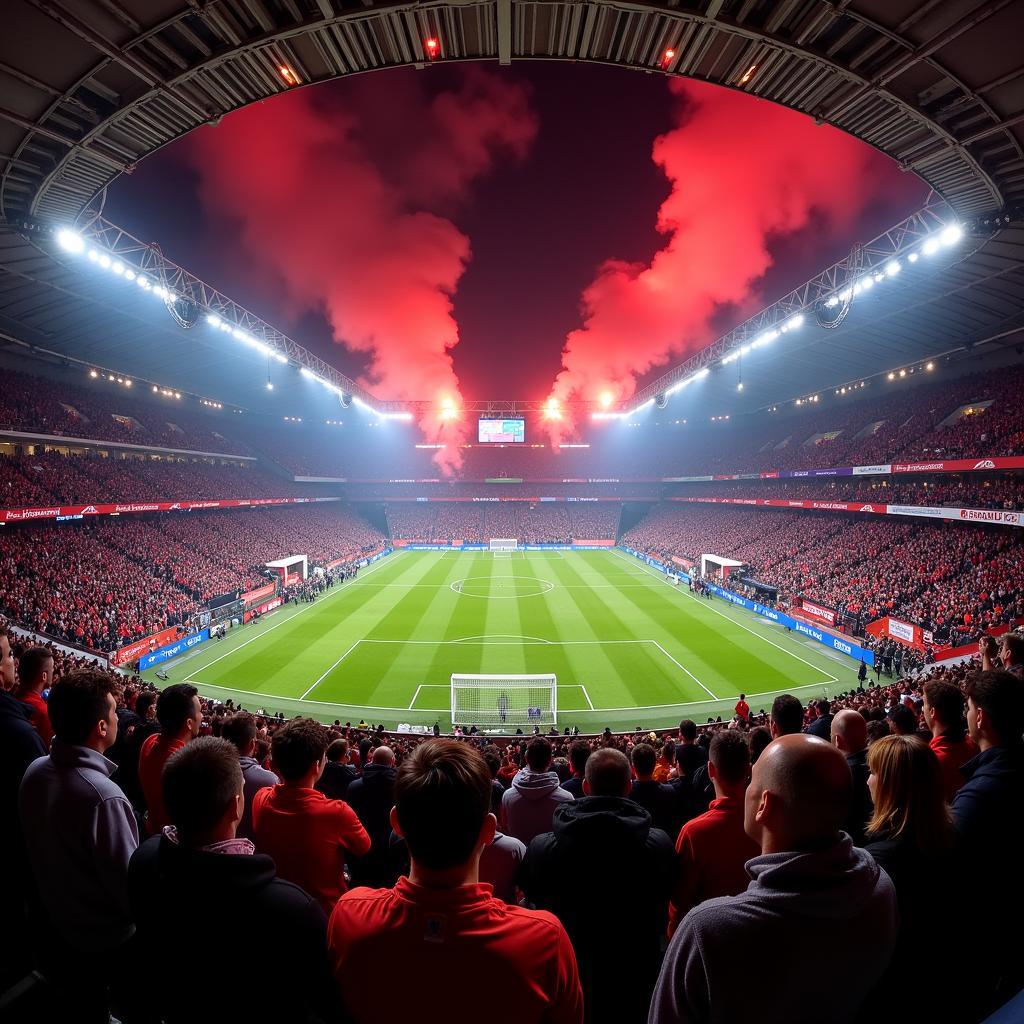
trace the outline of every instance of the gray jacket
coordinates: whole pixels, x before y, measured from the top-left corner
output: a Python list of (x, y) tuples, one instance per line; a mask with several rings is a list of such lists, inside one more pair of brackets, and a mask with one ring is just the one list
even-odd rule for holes
[[(895, 892), (890, 879), (867, 852), (854, 846), (845, 833), (839, 842), (814, 853), (779, 853), (759, 856), (745, 863), (751, 880), (746, 891), (736, 896), (710, 899), (688, 912), (668, 947), (650, 1009), (649, 1024), (696, 1022), (719, 1024), (754, 1019), (760, 1024), (845, 1024), (856, 1020), (862, 1005), (883, 975), (894, 949), (898, 923)], [(773, 980), (753, 998), (749, 986), (737, 981), (752, 964), (758, 976)], [(837, 971), (842, 974), (842, 997), (836, 995)]]
[(520, 770), (513, 779), (510, 787), (503, 793), (501, 813), (503, 831), (527, 845), (537, 835), (551, 831), (554, 811), (559, 804), (573, 801), (573, 795), (560, 787), (559, 778), (555, 772), (535, 772), (527, 767)]
[(240, 764), (243, 776), (244, 809), (237, 831), (238, 836), (252, 840), (252, 801), (256, 793), (261, 789), (277, 785), (280, 781), (275, 773), (263, 768), (255, 758), (248, 756), (240, 756)]
[(41, 902), (50, 922), (67, 944), (84, 951), (94, 952), (112, 949), (131, 936), (133, 928), (127, 892), (127, 865), (138, 844), (138, 828), (130, 802), (110, 777), (117, 765), (91, 748), (66, 744), (54, 737), (49, 756), (34, 761), (27, 770), (19, 792), (19, 805), (26, 847)]
[(479, 870), (479, 881), (492, 884), (494, 896), (508, 904), (516, 904), (516, 879), (521, 864), (526, 855), (526, 846), (518, 840), (499, 831), (490, 845), (484, 848), (481, 856)]

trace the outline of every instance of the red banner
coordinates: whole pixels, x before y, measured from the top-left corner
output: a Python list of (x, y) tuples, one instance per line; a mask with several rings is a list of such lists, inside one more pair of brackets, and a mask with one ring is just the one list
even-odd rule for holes
[(854, 502), (772, 499), (693, 497), (671, 497), (666, 500), (680, 502), (723, 504), (768, 507), (810, 509), (855, 512), (868, 512), (886, 515), (888, 506), (881, 504)]
[(271, 583), (266, 585), (242, 594), (239, 598), (247, 605), (255, 603), (274, 594), (276, 589), (276, 583)]
[(339, 501), (338, 497), (282, 497), (273, 498), (231, 499), (166, 502), (136, 502), (72, 505), (0, 510), (0, 523), (7, 523), (54, 519), (58, 520), (127, 514), (248, 507), (271, 506)]
[(836, 615), (834, 610), (809, 601), (805, 598), (802, 598), (802, 610), (805, 615), (816, 620), (821, 621), (829, 625), (835, 625)]
[(954, 472), (1017, 469), (1024, 468), (1024, 457), (993, 457), (926, 462), (891, 464), (892, 473)]
[(111, 653), (110, 658), (111, 664), (119, 667), (136, 660), (144, 654), (174, 641), (178, 636), (178, 627), (169, 627), (161, 631), (126, 645)]

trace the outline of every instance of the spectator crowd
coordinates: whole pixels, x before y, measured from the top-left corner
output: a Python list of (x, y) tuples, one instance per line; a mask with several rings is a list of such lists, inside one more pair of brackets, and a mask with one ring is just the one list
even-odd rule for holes
[[(388, 736), (382, 729), (266, 716), (205, 699), (187, 682), (157, 691), (139, 679), (101, 670), (55, 648), (26, 645), (2, 626), (0, 633), (0, 797), (9, 831), (0, 852), (9, 886), (0, 960), (9, 1019), (164, 1021), (219, 1019), (377, 1022), (383, 1000), (394, 1015), (426, 1020), (467, 1019), (487, 1007), (502, 1020), (552, 1022), (839, 1021), (981, 1021), (1024, 983), (1012, 929), (1023, 906), (1017, 879), (1024, 791), (1024, 636), (979, 645), (978, 659), (804, 704), (787, 693), (755, 711), (741, 695), (732, 720), (624, 735), (489, 740)], [(934, 979), (935, 940), (941, 934), (970, 946), (961, 968)], [(267, 976), (258, 974), (261, 937), (273, 943)], [(736, 972), (756, 970), (755, 985)]]

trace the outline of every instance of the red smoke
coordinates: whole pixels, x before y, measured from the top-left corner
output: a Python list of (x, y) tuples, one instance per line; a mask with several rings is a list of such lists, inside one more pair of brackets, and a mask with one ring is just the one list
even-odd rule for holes
[[(637, 378), (653, 368), (697, 351), (715, 337), (714, 314), (731, 305), (744, 319), (763, 303), (758, 283), (772, 264), (771, 239), (816, 225), (822, 245), (853, 230), (868, 204), (894, 182), (893, 162), (850, 136), (783, 107), (713, 85), (674, 81), (670, 86), (678, 98), (676, 127), (655, 140), (652, 156), (671, 182), (671, 193), (660, 207), (657, 229), (667, 237), (664, 246), (647, 265), (608, 259), (581, 295), (582, 326), (568, 336), (553, 394), (563, 402), (574, 397), (593, 401), (606, 390), (622, 401), (635, 393)], [(911, 178), (907, 186), (916, 190), (920, 183)]]
[[(524, 157), (537, 129), (523, 88), (476, 70), (468, 72), (459, 88), (427, 101), (416, 91), (415, 104), (405, 103), (402, 116), (384, 126), (381, 108), (360, 102), (360, 112), (324, 106), (313, 89), (305, 89), (229, 115), (219, 126), (199, 130), (193, 138), (190, 156), (201, 178), (200, 194), (209, 211), (239, 222), (245, 257), (280, 278), (296, 311), (323, 310), (336, 340), (352, 350), (367, 353), (370, 364), (363, 385), (386, 399), (460, 399), (450, 351), (460, 340), (451, 301), (471, 255), (469, 239), (449, 220), (435, 212), (463, 201), (471, 184), (501, 156)], [(435, 457), (447, 472), (462, 462), (458, 446), (469, 428), (462, 420), (444, 423), (432, 413), (419, 424), (428, 440), (448, 443)], [(403, 148), (386, 159), (375, 159), (385, 129)]]

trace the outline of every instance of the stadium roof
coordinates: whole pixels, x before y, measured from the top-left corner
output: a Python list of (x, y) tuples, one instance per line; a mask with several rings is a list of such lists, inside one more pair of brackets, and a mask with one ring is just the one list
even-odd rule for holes
[[(963, 242), (858, 301), (837, 331), (803, 330), (778, 346), (721, 369), (700, 383), (701, 411), (734, 413), (781, 401), (968, 344), (1020, 344), (1024, 310), (1024, 238), (1019, 210), (1024, 197), (1024, 52), (1019, 45), (1024, 0), (697, 0), (691, 3), (525, 2), (514, 0), (385, 6), (341, 0), (228, 0), (206, 4), (183, 0), (108, 0), (74, 8), (64, 0), (7, 0), (0, 35), (0, 323), (0, 332), (83, 360), (243, 406), (282, 411), (280, 384), (301, 401), (309, 389), (293, 366), (277, 370), (274, 405), (265, 390), (268, 360), (240, 357), (238, 346), (203, 323), (183, 332), (160, 303), (107, 282), (98, 287), (37, 228), (75, 220), (112, 179), (167, 142), (235, 108), (293, 87), (362, 71), (441, 60), (550, 58), (591, 61), (710, 80), (807, 112), (876, 146), (928, 181), (944, 200), (943, 219), (960, 218), (971, 233)], [(704, 355), (706, 365), (738, 339), (734, 331)], [(296, 355), (297, 346), (276, 332), (274, 345)], [(650, 387), (659, 395), (686, 364)], [(990, 216), (1010, 208), (1012, 224)]]
[(1024, 52), (1020, 45), (1022, 0), (706, 0), (636, 3), (600, 1), (475, 0), (394, 6), (348, 0), (222, 0), (110, 0), (84, 5), (58, 0), (6, 0), (0, 42), (0, 208), (9, 223), (31, 217), (71, 221), (106, 184), (150, 153), (190, 130), (241, 106), (300, 85), (371, 70), (441, 60), (491, 59), (501, 63), (540, 58), (591, 61), (712, 81), (798, 109), (869, 142), (930, 183), (961, 217), (987, 212), (1024, 197)]

